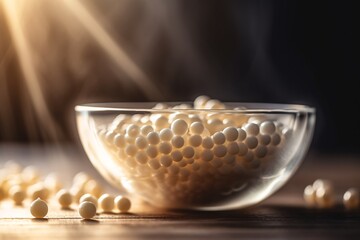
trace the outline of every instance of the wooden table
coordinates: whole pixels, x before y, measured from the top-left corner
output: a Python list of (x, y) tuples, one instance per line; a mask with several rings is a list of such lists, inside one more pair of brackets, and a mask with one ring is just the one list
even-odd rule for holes
[[(358, 156), (329, 156), (310, 153), (297, 173), (284, 187), (271, 197), (257, 206), (242, 210), (214, 212), (182, 211), (166, 212), (136, 203), (129, 214), (114, 213), (97, 215), (95, 220), (87, 221), (81, 220), (75, 210), (60, 210), (58, 205), (50, 201), (49, 206), (49, 213), (46, 219), (38, 220), (32, 218), (28, 209), (29, 202), (25, 202), (23, 207), (14, 207), (11, 202), (7, 201), (0, 202), (0, 239), (89, 239), (254, 239), (262, 238), (277, 239), (338, 239), (342, 238), (360, 239), (360, 211), (346, 211), (340, 203), (332, 209), (310, 209), (305, 206), (302, 197), (304, 187), (318, 178), (326, 178), (333, 181), (337, 195), (339, 199), (346, 189), (350, 187), (360, 187), (360, 162)], [(29, 164), (46, 167), (46, 171), (58, 171), (72, 175), (80, 170), (84, 170), (84, 165), (93, 176), (99, 177), (79, 148), (70, 146), (63, 152), (50, 147), (45, 150), (41, 147), (32, 148), (21, 146), (1, 146), (0, 151), (0, 164), (6, 160), (13, 159)], [(108, 191), (113, 190), (110, 186), (106, 186)]]

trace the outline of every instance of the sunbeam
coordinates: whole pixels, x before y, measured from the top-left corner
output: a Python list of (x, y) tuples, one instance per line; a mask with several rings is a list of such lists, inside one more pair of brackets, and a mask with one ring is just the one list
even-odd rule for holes
[(33, 106), (37, 116), (42, 126), (50, 126), (47, 132), (50, 138), (56, 140), (61, 137), (61, 132), (58, 127), (51, 115), (45, 100), (43, 94), (40, 84), (39, 77), (33, 64), (33, 61), (26, 37), (23, 30), (19, 12), (20, 6), (20, 2), (13, 0), (2, 0), (4, 11), (9, 26), (10, 32), (18, 57), (27, 89), (30, 96), (31, 101), (33, 101)]
[(153, 98), (157, 97), (162, 94), (154, 85), (139, 67), (134, 63), (123, 49), (114, 41), (112, 37), (104, 28), (90, 13), (83, 4), (79, 1), (67, 0), (62, 1), (68, 6), (68, 8), (77, 18), (89, 32), (92, 36), (99, 44), (117, 65), (121, 69), (127, 74), (148, 97)]

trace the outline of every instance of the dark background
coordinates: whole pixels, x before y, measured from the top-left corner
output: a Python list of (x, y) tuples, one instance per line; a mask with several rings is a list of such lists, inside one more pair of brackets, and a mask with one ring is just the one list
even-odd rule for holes
[[(45, 98), (51, 114), (60, 128), (61, 136), (58, 140), (62, 142), (71, 142), (77, 139), (73, 115), (73, 107), (79, 103), (98, 101), (189, 101), (202, 94), (225, 101), (301, 103), (316, 107), (317, 113), (317, 121), (312, 150), (327, 153), (337, 152), (344, 153), (360, 153), (360, 125), (358, 124), (359, 98), (358, 82), (360, 78), (359, 69), (359, 9), (357, 1), (278, 1), (270, 0), (256, 1), (252, 0), (244, 1), (233, 0), (223, 1), (214, 0), (200, 1), (174, 1), (160, 0), (108, 1), (83, 1), (104, 19), (118, 42), (160, 89), (163, 95), (148, 97), (137, 86), (120, 84), (116, 78), (128, 79), (127, 75), (116, 75), (114, 68), (95, 44), (89, 40), (90, 36), (84, 35), (79, 54), (84, 71), (78, 71), (71, 68), (73, 59), (79, 57), (62, 50), (74, 42), (62, 36), (59, 26), (69, 24), (64, 21), (48, 21), (47, 29), (52, 33), (47, 35), (47, 42), (51, 42), (51, 51), (45, 51), (49, 57), (56, 48), (59, 56), (56, 64), (63, 76), (55, 78), (54, 73), (41, 74), (46, 81), (64, 82), (61, 88), (50, 84), (44, 84)], [(22, 80), (17, 58), (13, 56), (2, 70), (5, 75), (1, 80), (7, 82), (5, 91), (10, 97), (0, 104), (11, 106), (13, 118), (9, 118), (5, 111), (0, 117), (0, 142), (39, 142), (44, 143), (53, 141), (36, 117), (31, 125), (24, 123), (26, 116), (22, 110), (30, 108), (23, 103), (21, 90)], [(0, 14), (0, 45), (5, 49), (12, 41), (6, 22)], [(0, 47), (0, 60), (6, 56)], [(49, 13), (47, 17), (51, 20), (56, 18)], [(79, 84), (79, 80), (85, 80), (86, 84)], [(8, 127), (10, 121), (12, 128)]]

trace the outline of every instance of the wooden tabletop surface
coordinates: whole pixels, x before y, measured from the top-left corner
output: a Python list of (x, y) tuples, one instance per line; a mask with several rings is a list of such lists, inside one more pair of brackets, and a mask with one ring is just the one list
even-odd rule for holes
[[(135, 201), (130, 213), (126, 214), (115, 212), (110, 214), (100, 213), (91, 221), (81, 220), (75, 208), (68, 210), (61, 210), (53, 200), (49, 200), (49, 213), (45, 219), (33, 219), (29, 211), (29, 202), (26, 201), (22, 207), (14, 207), (11, 201), (7, 200), (0, 202), (0, 239), (129, 239), (263, 239), (338, 239), (343, 238), (360, 239), (360, 210), (354, 211), (345, 210), (340, 201), (341, 196), (348, 187), (360, 187), (360, 156), (329, 155), (309, 153), (301, 167), (287, 184), (272, 196), (256, 206), (247, 209), (215, 212), (193, 211), (166, 211), (154, 208)], [(92, 175), (102, 181), (81, 151), (76, 147), (69, 147), (58, 149), (38, 147), (10, 146), (0, 146), (0, 167), (3, 162), (12, 159), (27, 165), (34, 165), (40, 167), (47, 173), (51, 171), (61, 172), (70, 176), (85, 168)], [(313, 209), (306, 207), (302, 197), (304, 187), (318, 178), (330, 179), (334, 184), (336, 194), (339, 200), (337, 206), (330, 209)], [(115, 190), (110, 186), (106, 186), (108, 191)]]

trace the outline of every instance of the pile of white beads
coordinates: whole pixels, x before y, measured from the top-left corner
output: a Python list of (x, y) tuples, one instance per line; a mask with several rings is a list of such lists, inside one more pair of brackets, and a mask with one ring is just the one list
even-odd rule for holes
[[(317, 179), (312, 184), (305, 187), (303, 195), (305, 202), (309, 207), (326, 208), (330, 208), (335, 206), (336, 202), (336, 198), (333, 185), (331, 181), (322, 179)], [(345, 208), (350, 210), (359, 208), (359, 194), (358, 190), (354, 188), (349, 188), (345, 193), (342, 198), (342, 202)]]
[(41, 175), (39, 170), (32, 166), (23, 167), (15, 162), (9, 161), (0, 169), (0, 201), (8, 199), (13, 201), (14, 205), (21, 206), (27, 205), (27, 201), (30, 201), (30, 214), (36, 218), (44, 218), (48, 213), (48, 202), (56, 201), (62, 209), (71, 209), (72, 204), (78, 208), (78, 212), (81, 218), (86, 219), (91, 219), (97, 214), (98, 204), (103, 212), (112, 212), (115, 210), (124, 213), (130, 210), (131, 204), (130, 200), (124, 196), (119, 195), (115, 197), (105, 193), (102, 185), (88, 174), (84, 172), (80, 172), (75, 175), (73, 179), (72, 184), (69, 189), (65, 189), (56, 174), (52, 173), (44, 178)]
[(205, 96), (199, 96), (194, 103), (194, 108), (187, 105), (179, 105), (171, 108), (164, 104), (158, 104), (154, 107), (155, 111), (148, 114), (120, 115), (115, 118), (111, 124), (99, 130), (99, 136), (118, 168), (119, 174), (127, 177), (123, 180), (131, 181), (131, 190), (135, 192), (140, 191), (145, 195), (160, 202), (170, 202), (174, 205), (191, 203), (200, 204), (204, 201), (208, 201), (210, 195), (215, 200), (238, 190), (241, 185), (246, 184), (247, 179), (257, 176), (282, 149), (291, 133), (283, 124), (274, 119), (270, 119), (260, 114), (246, 115), (239, 111), (225, 111), (226, 105), (217, 100), (211, 99)]

